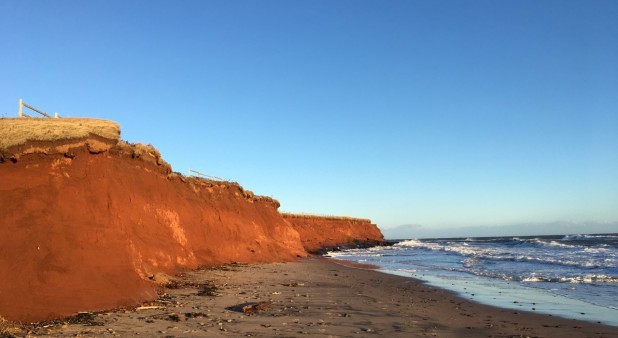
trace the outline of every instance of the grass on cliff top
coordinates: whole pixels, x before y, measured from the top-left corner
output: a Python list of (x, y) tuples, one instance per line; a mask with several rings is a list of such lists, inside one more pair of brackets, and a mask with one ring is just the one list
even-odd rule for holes
[(371, 220), (369, 219), (358, 218), (346, 216), (336, 216), (322, 215), (318, 215), (302, 213), (288, 213), (282, 212), (281, 215), (285, 218), (290, 218), (313, 219), (320, 219), (337, 220), (341, 220), (358, 221), (371, 223)]
[(14, 146), (22, 145), (29, 141), (47, 141), (51, 142), (60, 140), (84, 138), (92, 134), (111, 140), (119, 140), (120, 136), (120, 126), (115, 122), (106, 120), (85, 118), (0, 118), (0, 150), (5, 150)]

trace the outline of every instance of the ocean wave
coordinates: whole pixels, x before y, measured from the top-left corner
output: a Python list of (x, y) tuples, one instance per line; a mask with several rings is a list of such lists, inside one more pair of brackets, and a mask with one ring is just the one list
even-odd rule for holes
[(413, 240), (408, 240), (397, 243), (392, 246), (395, 247), (424, 247), (428, 245), (433, 243), (428, 243), (420, 241), (421, 240), (411, 239)]
[(547, 242), (539, 241), (539, 244), (543, 245), (547, 245), (552, 247), (569, 248), (576, 248), (579, 246), (565, 244), (554, 241)]
[(597, 268), (615, 268), (618, 264), (618, 254), (614, 249), (603, 247), (588, 247), (563, 244), (556, 241), (546, 241), (535, 239), (519, 239), (520, 243), (534, 244), (534, 247), (522, 246), (496, 246), (480, 245), (458, 241), (443, 241), (435, 242), (431, 241), (411, 240), (395, 244), (397, 250), (421, 250), (453, 254), (468, 258), (475, 258), (493, 261), (529, 262), (533, 263), (580, 267), (588, 269)]
[(593, 248), (589, 247), (583, 248), (583, 251), (589, 253), (611, 253), (612, 251), (611, 249), (606, 246), (602, 246), (604, 247), (599, 247)]
[[(406, 247), (426, 249), (436, 251), (440, 250), (445, 251), (452, 251), (456, 252), (460, 251), (468, 253), (472, 252), (493, 251), (486, 246), (477, 245), (473, 242), (470, 243), (466, 241), (427, 242), (418, 240), (409, 240), (395, 244), (394, 247)], [(519, 247), (527, 245), (534, 247), (544, 247), (570, 249), (584, 249), (587, 247), (561, 243), (553, 240), (548, 242), (537, 238), (525, 239), (513, 238), (511, 241), (513, 246), (514, 245)], [(506, 245), (502, 248), (505, 250), (511, 250), (511, 247)], [(494, 248), (500, 248), (500, 246), (494, 246)]]
[(584, 248), (583, 246), (570, 244), (561, 243), (556, 240), (550, 240), (538, 238), (530, 238), (524, 239), (516, 238), (515, 241), (521, 244), (526, 245), (526, 244), (535, 247), (545, 247), (556, 248), (567, 249)]
[(604, 260), (590, 259), (591, 258), (586, 259), (572, 260), (577, 257), (544, 256), (540, 257), (526, 256), (518, 256), (513, 259), (514, 261), (523, 262), (532, 262), (544, 264), (567, 266), (589, 268), (587, 269), (596, 268), (609, 268), (614, 267), (605, 263), (608, 263)]
[(477, 254), (482, 254), (483, 252), (487, 252), (492, 251), (491, 249), (481, 248), (464, 244), (457, 244), (453, 242), (438, 243), (430, 242), (424, 242), (417, 240), (408, 240), (410, 241), (401, 242), (395, 245), (396, 247), (416, 248), (433, 251), (445, 251), (458, 253), (466, 255)]

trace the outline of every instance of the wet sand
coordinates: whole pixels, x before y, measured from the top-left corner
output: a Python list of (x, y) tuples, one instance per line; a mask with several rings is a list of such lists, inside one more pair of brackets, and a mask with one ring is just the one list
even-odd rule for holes
[(308, 258), (298, 262), (249, 265), (235, 264), (187, 272), (173, 278), (162, 291), (158, 300), (133, 309), (80, 314), (67, 320), (27, 326), (17, 336), (90, 337), (114, 336), (125, 337), (143, 336), (154, 337), (372, 337), (376, 336), (399, 337), (618, 337), (618, 327), (608, 326), (538, 314), (496, 308), (467, 301), (445, 290), (427, 286), (416, 280), (343, 265), (323, 258)]

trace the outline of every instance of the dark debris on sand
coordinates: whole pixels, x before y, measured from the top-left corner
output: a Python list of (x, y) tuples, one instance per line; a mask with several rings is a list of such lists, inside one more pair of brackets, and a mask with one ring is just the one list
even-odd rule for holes
[(241, 312), (250, 315), (269, 310), (272, 306), (272, 301), (263, 301), (259, 302), (252, 302), (244, 303), (229, 307), (226, 308), (227, 310), (237, 312)]

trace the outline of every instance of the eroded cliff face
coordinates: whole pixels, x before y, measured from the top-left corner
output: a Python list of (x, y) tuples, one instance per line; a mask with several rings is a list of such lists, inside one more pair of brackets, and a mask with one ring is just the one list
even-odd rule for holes
[(278, 201), (257, 197), (235, 184), (209, 181), (169, 174), (167, 168), (145, 158), (136, 158), (115, 148), (103, 153), (92, 154), (84, 147), (72, 150), (73, 158), (36, 154), (24, 155), (17, 161), (0, 163), (0, 315), (10, 320), (35, 321), (61, 317), (81, 311), (136, 305), (143, 301), (156, 298), (154, 280), (158, 273), (175, 273), (180, 269), (231, 262), (256, 262), (289, 261), (306, 255), (297, 232), (277, 213)]
[(156, 287), (166, 280), (164, 275), (202, 266), (238, 262), (262, 262), (289, 261), (306, 256), (306, 252), (356, 241), (382, 241), (380, 230), (368, 220), (284, 217), (278, 212), (279, 203), (272, 198), (257, 196), (234, 183), (187, 177), (174, 173), (154, 147), (141, 144), (133, 145), (120, 141), (120, 127), (112, 121), (85, 119), (0, 119), (0, 317), (19, 322), (39, 321), (64, 317), (79, 311), (95, 311), (124, 306), (134, 306), (157, 297)]
[(384, 238), (379, 228), (368, 219), (361, 219), (349, 217), (333, 217), (299, 214), (281, 213), (285, 220), (289, 223), (299, 232), (302, 244), (307, 251), (312, 253), (316, 253), (325, 248), (332, 248), (340, 246), (369, 246), (384, 243)]

